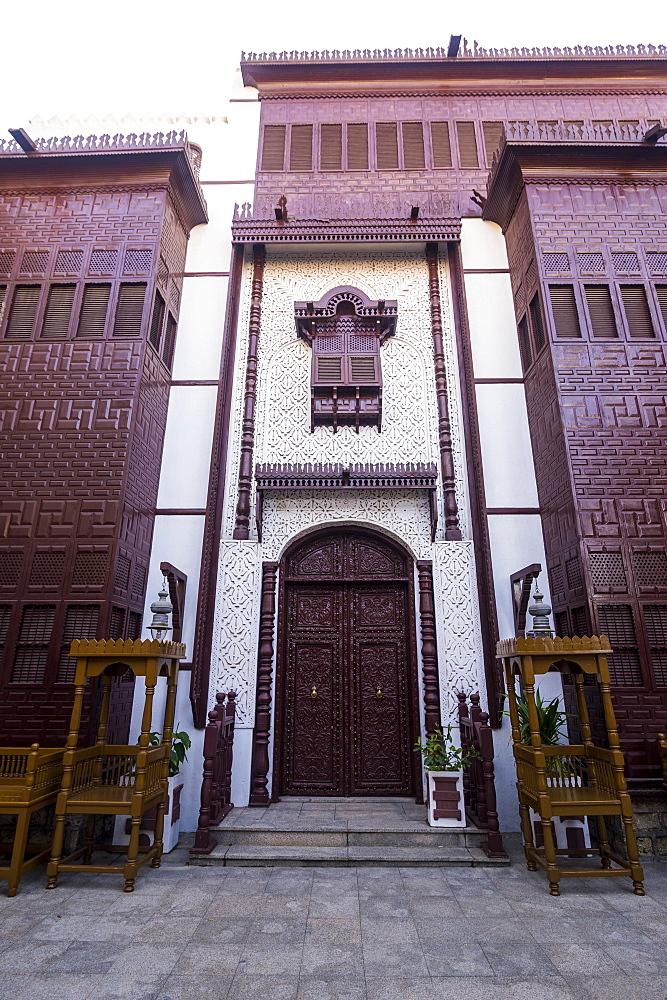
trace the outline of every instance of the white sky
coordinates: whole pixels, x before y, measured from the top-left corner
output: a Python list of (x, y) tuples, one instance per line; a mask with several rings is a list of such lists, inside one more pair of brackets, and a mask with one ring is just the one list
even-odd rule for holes
[(4, 94), (0, 135), (5, 127), (25, 125), (31, 116), (180, 112), (219, 114), (241, 51), (445, 46), (453, 32), (485, 46), (667, 43), (667, 5), (664, 0), (635, 0), (630, 4), (616, 0), (558, 0), (550, 3), (527, 0), (473, 0), (454, 7), (438, 0), (374, 0), (335, 0), (329, 4), (318, 0), (189, 0), (117, 0), (107, 5), (83, 0), (37, 0), (32, 5), (5, 2), (1, 19), (0, 93)]

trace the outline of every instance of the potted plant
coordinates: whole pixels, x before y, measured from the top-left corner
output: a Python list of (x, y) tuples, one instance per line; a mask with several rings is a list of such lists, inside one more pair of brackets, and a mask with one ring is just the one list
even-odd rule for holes
[[(169, 763), (167, 799), (165, 806), (163, 838), (163, 853), (169, 853), (178, 843), (180, 832), (180, 798), (183, 786), (180, 773), (180, 767), (187, 759), (187, 751), (191, 746), (191, 740), (187, 732), (179, 730), (177, 725), (172, 735)], [(130, 818), (126, 816), (117, 816), (114, 833), (114, 844), (123, 845), (129, 843)], [(147, 845), (151, 839), (149, 831), (154, 831), (156, 810), (152, 809), (145, 813), (142, 820), (140, 842)], [(153, 731), (149, 736), (149, 745), (158, 746), (162, 743), (162, 734)]]
[(465, 750), (455, 744), (452, 735), (452, 727), (450, 724), (444, 733), (438, 726), (432, 733), (427, 734), (424, 742), (420, 738), (415, 745), (415, 751), (421, 751), (427, 776), (427, 804), (429, 825), (439, 827), (462, 827), (466, 826), (465, 806), (463, 798), (463, 768), (480, 755), (475, 748)]
[[(539, 690), (534, 695), (541, 741), (544, 746), (557, 746), (563, 742), (563, 737), (567, 737), (566, 726), (567, 714), (561, 710), (559, 697), (545, 703)], [(591, 847), (587, 818), (582, 817), (553, 817), (552, 821), (557, 848), (561, 849)], [(547, 774), (547, 781), (557, 781), (567, 777), (569, 781), (579, 785), (581, 778), (571, 770), (568, 759), (546, 758), (551, 766)], [(517, 704), (521, 742), (528, 747), (531, 743), (531, 729), (526, 698), (517, 698)], [(530, 818), (535, 840), (536, 846), (542, 846), (543, 842), (542, 822), (535, 812), (530, 808)]]

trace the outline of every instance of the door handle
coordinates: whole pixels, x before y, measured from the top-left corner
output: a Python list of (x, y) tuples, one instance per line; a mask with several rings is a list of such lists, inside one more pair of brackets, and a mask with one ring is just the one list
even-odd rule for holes
[(376, 698), (381, 699), (383, 696), (383, 692), (382, 687), (378, 684), (376, 688)]
[(310, 695), (312, 699), (317, 698), (318, 694), (316, 685), (312, 685)]

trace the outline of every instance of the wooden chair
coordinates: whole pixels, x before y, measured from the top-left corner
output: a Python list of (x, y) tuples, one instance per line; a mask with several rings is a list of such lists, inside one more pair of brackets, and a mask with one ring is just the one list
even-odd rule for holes
[[(71, 645), (71, 655), (78, 657), (75, 678), (75, 695), (69, 735), (63, 757), (62, 782), (57, 796), (51, 856), (47, 868), (47, 889), (55, 888), (60, 871), (117, 872), (124, 875), (126, 892), (133, 891), (137, 870), (149, 861), (154, 869), (160, 866), (163, 847), (164, 814), (179, 662), (185, 655), (185, 645), (173, 642), (143, 641), (100, 641), (78, 640)], [(112, 678), (129, 670), (145, 680), (145, 701), (138, 745), (107, 745), (106, 740)], [(127, 853), (124, 864), (92, 864), (96, 815), (129, 815), (132, 821), (128, 847), (98, 846), (94, 849)], [(89, 677), (102, 677), (103, 696), (97, 740), (93, 747), (77, 749), (85, 685)], [(66, 817), (70, 814), (87, 814), (89, 818), (84, 846), (63, 859), (62, 855)], [(160, 746), (149, 746), (155, 689), (159, 675), (167, 677), (167, 692)], [(153, 844), (139, 856), (139, 833), (142, 815), (155, 806), (157, 810)]]
[[(644, 895), (643, 876), (632, 821), (632, 807), (624, 775), (624, 764), (611, 697), (607, 656), (612, 652), (607, 638), (594, 636), (578, 638), (511, 638), (497, 643), (497, 655), (504, 660), (524, 846), (528, 870), (535, 870), (538, 864), (546, 871), (552, 896), (560, 894), (559, 884), (561, 877), (626, 876), (631, 877), (636, 895)], [(571, 674), (574, 679), (583, 744), (579, 745), (542, 746), (535, 697), (535, 677), (550, 670)], [(556, 849), (552, 817), (595, 816), (598, 849)], [(596, 675), (599, 682), (609, 749), (594, 745), (584, 691), (584, 674)], [(609, 845), (604, 816), (620, 816), (624, 828), (628, 862), (613, 851)], [(515, 683), (518, 676), (522, 680), (530, 724), (530, 745), (522, 744)], [(564, 853), (570, 857), (600, 856), (600, 866), (571, 869), (560, 868), (556, 858)], [(530, 807), (540, 816), (544, 839), (543, 849), (535, 847), (529, 812)]]
[(0, 748), (0, 814), (5, 815), (17, 814), (17, 821), (9, 864), (0, 868), (0, 878), (8, 878), (8, 897), (15, 897), (21, 877), (49, 856), (49, 848), (39, 850), (26, 860), (27, 840), (31, 816), (35, 811), (55, 802), (61, 786), (64, 749), (45, 749), (34, 743), (30, 748)]

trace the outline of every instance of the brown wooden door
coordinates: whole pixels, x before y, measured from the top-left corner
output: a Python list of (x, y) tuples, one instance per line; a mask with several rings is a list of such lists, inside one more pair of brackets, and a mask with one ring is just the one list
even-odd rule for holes
[(289, 582), (285, 588), (284, 679), (281, 794), (342, 796), (409, 795), (414, 793), (409, 679), (408, 582)]

